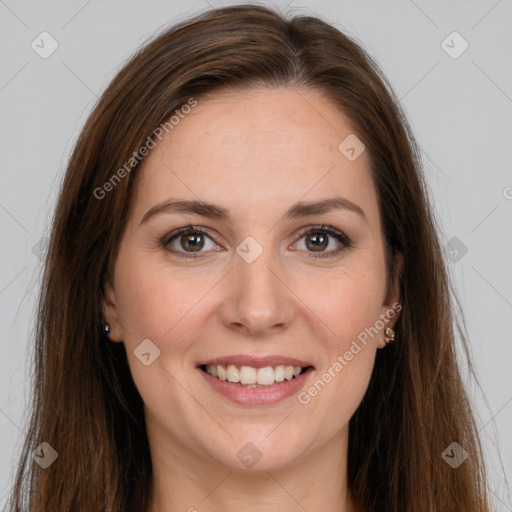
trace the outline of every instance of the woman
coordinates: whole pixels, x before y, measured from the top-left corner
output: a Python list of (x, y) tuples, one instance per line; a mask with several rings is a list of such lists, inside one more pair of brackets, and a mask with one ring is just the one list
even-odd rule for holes
[(159, 35), (128, 62), (105, 91), (86, 124), (71, 157), (56, 210), (39, 307), (33, 412), (11, 502), (12, 509), (143, 512), (255, 510), (469, 512), (488, 511), (484, 468), (473, 416), (457, 367), (450, 288), (416, 142), (388, 82), (372, 59), (352, 40), (316, 17), (296, 17), (290, 20), (265, 7), (242, 5), (208, 11)]

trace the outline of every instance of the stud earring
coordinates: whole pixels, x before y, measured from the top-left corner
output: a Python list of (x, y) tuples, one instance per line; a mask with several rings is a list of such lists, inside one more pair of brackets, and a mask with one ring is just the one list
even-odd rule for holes
[(390, 326), (386, 327), (385, 332), (386, 337), (385, 338), (385, 343), (387, 344), (395, 340), (395, 332)]
[(107, 335), (108, 336), (111, 332), (111, 328), (109, 324), (105, 324), (104, 329), (104, 330)]

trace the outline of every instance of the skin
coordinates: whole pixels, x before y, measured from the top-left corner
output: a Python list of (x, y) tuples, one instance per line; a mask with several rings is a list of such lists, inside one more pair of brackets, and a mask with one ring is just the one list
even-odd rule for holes
[[(154, 474), (154, 499), (149, 512), (206, 511), (354, 511), (346, 484), (348, 424), (367, 390), (377, 350), (386, 347), (382, 328), (362, 348), (310, 402), (302, 405), (294, 395), (272, 406), (238, 406), (213, 390), (195, 367), (202, 360), (235, 354), (292, 356), (310, 362), (315, 368), (305, 386), (306, 390), (346, 352), (360, 333), (371, 326), (399, 301), (398, 282), (387, 287), (383, 236), (375, 188), (369, 172), (369, 156), (366, 150), (355, 161), (349, 161), (337, 147), (354, 130), (349, 120), (319, 92), (305, 89), (260, 87), (220, 93), (200, 98), (196, 107), (146, 156), (136, 183), (136, 192), (110, 283), (106, 287), (104, 314), (112, 329), (111, 340), (124, 341), (133, 378), (145, 404), (146, 421)], [(195, 213), (164, 212), (140, 222), (149, 209), (171, 198), (199, 199), (221, 205), (231, 211), (232, 221), (214, 220)], [(350, 210), (337, 210), (290, 220), (283, 219), (284, 212), (296, 202), (319, 200), (340, 195), (362, 207), (367, 220)], [(181, 253), (172, 253), (159, 242), (166, 235), (189, 224), (210, 229), (208, 236), (199, 237), (201, 251), (198, 260), (179, 256), (196, 252), (186, 245), (187, 237), (176, 237), (170, 246)], [(321, 250), (333, 257), (315, 259), (315, 236), (300, 233), (302, 229), (328, 223), (352, 239), (353, 245), (347, 248), (330, 235), (320, 240)], [(254, 238), (264, 250), (256, 260), (248, 264), (235, 250), (248, 235)], [(161, 354), (147, 367), (133, 353), (146, 338), (159, 348)], [(240, 461), (236, 453), (249, 441), (263, 454), (251, 469)], [(402, 270), (402, 254), (397, 255), (397, 264)], [(393, 326), (399, 313), (387, 325)]]

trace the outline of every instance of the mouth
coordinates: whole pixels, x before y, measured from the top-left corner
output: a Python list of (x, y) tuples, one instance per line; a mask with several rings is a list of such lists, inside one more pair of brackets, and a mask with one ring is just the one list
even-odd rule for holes
[(197, 367), (212, 377), (220, 381), (225, 381), (243, 388), (267, 388), (278, 385), (282, 385), (290, 381), (297, 379), (303, 374), (313, 370), (313, 366), (309, 365), (305, 366), (297, 366), (282, 364), (272, 366), (254, 367), (254, 366), (230, 364), (202, 364)]

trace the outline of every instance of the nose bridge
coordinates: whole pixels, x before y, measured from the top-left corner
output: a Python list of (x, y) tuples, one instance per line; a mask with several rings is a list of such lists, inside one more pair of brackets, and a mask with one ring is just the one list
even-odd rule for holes
[(270, 245), (269, 237), (267, 239), (268, 247), (262, 247), (253, 237), (248, 237), (239, 244), (234, 260), (234, 266), (223, 305), (223, 321), (230, 326), (239, 328), (244, 327), (253, 334), (262, 333), (268, 330), (285, 327), (290, 321), (293, 309), (286, 286), (282, 283), (283, 277), (278, 277), (282, 267), (278, 256)]

